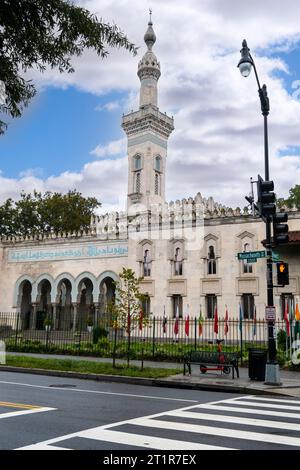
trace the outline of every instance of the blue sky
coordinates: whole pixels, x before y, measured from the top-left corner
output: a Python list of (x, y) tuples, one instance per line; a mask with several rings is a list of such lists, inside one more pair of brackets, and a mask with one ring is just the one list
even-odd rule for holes
[(9, 197), (17, 198), (21, 190), (48, 190), (65, 192), (75, 188), (89, 196), (96, 196), (103, 202), (103, 210), (118, 209), (126, 194), (127, 174), (126, 139), (120, 126), (122, 114), (138, 107), (139, 80), (136, 74), (138, 62), (146, 51), (143, 37), (147, 27), (149, 6), (153, 9), (153, 21), (157, 39), (154, 50), (161, 65), (162, 74), (158, 84), (160, 110), (174, 116), (175, 129), (169, 139), (166, 186), (167, 200), (193, 196), (199, 191), (207, 198), (213, 196), (217, 202), (233, 207), (245, 205), (244, 196), (250, 190), (249, 179), (263, 173), (263, 146), (262, 119), (254, 74), (247, 79), (242, 78), (236, 66), (239, 60), (242, 40), (246, 38), (257, 66), (261, 83), (267, 83), (271, 105), (270, 123), (270, 167), (277, 194), (287, 196), (290, 187), (300, 182), (300, 4), (292, 0), (252, 0), (251, 6), (235, 0), (151, 0), (75, 0), (109, 22), (115, 22), (140, 49), (137, 58), (124, 51), (112, 51), (104, 62), (90, 51), (73, 61), (75, 74), (61, 74), (56, 70), (48, 70), (42, 75), (35, 71), (29, 71), (28, 78), (33, 79), (39, 91), (21, 118), (11, 122), (5, 135), (0, 137), (0, 202)]
[(120, 112), (97, 111), (97, 107), (103, 105), (108, 101), (119, 100), (121, 93), (110, 93), (103, 98), (71, 87), (64, 89), (47, 87), (34, 98), (21, 119), (16, 119), (10, 123), (9, 130), (1, 139), (0, 154), (0, 168), (7, 177), (18, 177), (20, 173), (30, 169), (35, 169), (35, 174), (44, 178), (67, 171), (79, 171), (91, 158), (90, 151), (102, 142), (118, 139), (123, 135), (120, 126)]

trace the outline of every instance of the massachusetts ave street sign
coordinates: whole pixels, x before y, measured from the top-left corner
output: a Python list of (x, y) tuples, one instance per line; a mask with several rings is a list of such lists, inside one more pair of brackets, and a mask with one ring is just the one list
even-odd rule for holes
[(238, 253), (238, 259), (241, 260), (248, 260), (261, 258), (265, 258), (266, 254), (266, 252), (264, 251), (257, 251), (255, 252), (246, 252)]

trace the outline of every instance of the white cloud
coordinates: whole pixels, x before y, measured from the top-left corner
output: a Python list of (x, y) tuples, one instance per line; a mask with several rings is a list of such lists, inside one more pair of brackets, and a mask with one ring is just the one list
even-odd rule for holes
[(96, 106), (95, 111), (100, 111), (98, 112), (105, 111), (111, 112), (116, 110), (120, 108), (120, 103), (117, 101), (113, 101), (111, 102), (105, 103), (104, 105), (100, 105)]
[(127, 143), (125, 138), (120, 139), (112, 141), (105, 145), (101, 145), (101, 144), (98, 145), (89, 153), (98, 157), (108, 158), (107, 157), (119, 155), (126, 152), (126, 145)]
[[(126, 93), (128, 97), (125, 101), (111, 101), (102, 106), (103, 110), (111, 111), (117, 109), (127, 112), (137, 107), (139, 81), (136, 75), (138, 61), (145, 51), (143, 36), (147, 26), (149, 5), (153, 10), (153, 19), (157, 40), (154, 50), (161, 64), (162, 75), (159, 82), (159, 108), (175, 116), (175, 130), (169, 140), (167, 175), (167, 198), (172, 199), (190, 196), (200, 191), (207, 197), (211, 195), (218, 201), (228, 205), (246, 205), (243, 196), (249, 192), (249, 177), (264, 173), (263, 146), (263, 122), (254, 74), (247, 79), (242, 78), (236, 66), (239, 60), (242, 39), (246, 38), (257, 65), (261, 83), (267, 83), (271, 106), (269, 121), (271, 177), (275, 180), (276, 191), (287, 196), (289, 188), (300, 181), (300, 155), (279, 157), (280, 150), (300, 146), (300, 101), (292, 97), (293, 90), (286, 91), (282, 82), (274, 72), (279, 70), (287, 74), (291, 73), (279, 52), (291, 50), (300, 37), (300, 3), (290, 0), (252, 0), (251, 4), (234, 0), (166, 0), (162, 2), (157, 0), (123, 0), (80, 0), (80, 4), (107, 20), (120, 26), (132, 41), (141, 47), (137, 58), (122, 50), (113, 50), (104, 62), (91, 51), (74, 60), (76, 73), (60, 75), (56, 70), (48, 70), (44, 75), (32, 74), (42, 88), (49, 85), (60, 87), (73, 86), (100, 96), (115, 90)], [(113, 206), (120, 195), (126, 194), (126, 158), (114, 160), (110, 157), (124, 155), (126, 142), (124, 138), (110, 142), (101, 142), (90, 154), (102, 159), (88, 164), (76, 173), (65, 173), (45, 179), (33, 175), (14, 180), (0, 176), (0, 195), (10, 194), (20, 187), (36, 184), (48, 189), (67, 190), (73, 185), (89, 194), (95, 194), (109, 206)], [(276, 52), (277, 57), (270, 56), (268, 52)]]

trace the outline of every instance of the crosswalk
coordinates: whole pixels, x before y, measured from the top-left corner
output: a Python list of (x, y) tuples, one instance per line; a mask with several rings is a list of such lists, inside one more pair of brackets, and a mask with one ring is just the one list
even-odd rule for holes
[(71, 450), (75, 449), (90, 450), (117, 450), (147, 449), (170, 450), (227, 450), (244, 449), (269, 450), (300, 449), (300, 400), (247, 395), (228, 399), (195, 405), (100, 426), (37, 443), (21, 448), (23, 450)]

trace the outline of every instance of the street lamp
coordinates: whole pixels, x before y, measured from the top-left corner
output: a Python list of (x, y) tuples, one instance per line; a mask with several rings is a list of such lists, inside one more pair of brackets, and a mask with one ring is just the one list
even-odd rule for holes
[[(246, 40), (242, 42), (241, 59), (238, 64), (242, 76), (247, 78), (250, 74), (253, 67), (257, 82), (262, 114), (264, 118), (264, 151), (265, 173), (265, 181), (269, 183), (269, 160), (268, 137), (268, 117), (270, 109), (269, 100), (267, 93), (267, 88), (265, 84), (261, 87), (256, 68), (255, 63), (250, 53)], [(274, 336), (274, 321), (268, 321), (268, 360), (266, 370), (265, 383), (277, 385), (280, 385), (279, 370), (279, 366), (276, 359), (276, 346)], [(271, 233), (271, 229), (272, 217), (269, 215), (265, 217), (266, 229), (266, 239), (267, 283), (267, 307), (274, 307), (273, 282), (272, 248)]]

